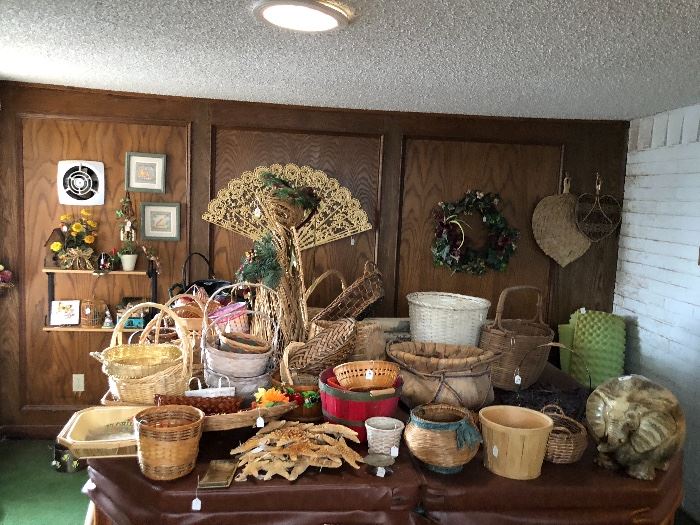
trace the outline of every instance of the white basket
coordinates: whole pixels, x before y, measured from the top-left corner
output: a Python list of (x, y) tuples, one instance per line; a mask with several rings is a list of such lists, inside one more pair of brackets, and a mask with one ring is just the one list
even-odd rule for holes
[(389, 417), (378, 416), (369, 418), (365, 422), (365, 426), (367, 434), (368, 449), (370, 453), (391, 455), (391, 450), (394, 446), (398, 450), (404, 428), (404, 423), (400, 420)]
[(407, 295), (409, 306), (410, 328), (412, 340), (418, 342), (431, 342), (462, 345), (477, 346), (481, 328), (486, 320), (488, 311), (491, 303), (486, 299), (445, 292), (415, 292)]
[(235, 388), (236, 395), (247, 400), (251, 399), (259, 387), (268, 388), (271, 384), (270, 373), (265, 373), (256, 377), (241, 377), (229, 376), (215, 372), (205, 367), (204, 372), (205, 381), (207, 385), (216, 385), (223, 376), (227, 378), (232, 388)]

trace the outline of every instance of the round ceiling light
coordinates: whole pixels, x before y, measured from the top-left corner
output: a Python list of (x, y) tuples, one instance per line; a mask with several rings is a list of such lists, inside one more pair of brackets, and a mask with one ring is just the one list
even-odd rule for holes
[(256, 4), (253, 11), (260, 20), (279, 27), (296, 31), (311, 32), (323, 32), (346, 26), (349, 21), (349, 13), (339, 3), (321, 0), (262, 0)]

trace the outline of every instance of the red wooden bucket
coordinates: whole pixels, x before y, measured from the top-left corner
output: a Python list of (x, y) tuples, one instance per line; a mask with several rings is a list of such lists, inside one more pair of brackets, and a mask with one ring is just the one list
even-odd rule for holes
[(358, 432), (359, 439), (364, 442), (366, 438), (365, 420), (371, 417), (380, 416), (392, 417), (397, 408), (403, 382), (400, 376), (395, 381), (393, 391), (374, 395), (369, 392), (355, 392), (337, 388), (328, 384), (328, 379), (334, 377), (333, 368), (328, 368), (319, 376), (319, 386), (323, 415), (327, 421), (347, 426)]

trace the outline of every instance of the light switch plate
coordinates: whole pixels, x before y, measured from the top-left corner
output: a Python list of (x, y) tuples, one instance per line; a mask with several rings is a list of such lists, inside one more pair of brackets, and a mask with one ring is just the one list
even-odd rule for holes
[(85, 388), (84, 378), (84, 374), (72, 374), (72, 386), (73, 392), (84, 392)]

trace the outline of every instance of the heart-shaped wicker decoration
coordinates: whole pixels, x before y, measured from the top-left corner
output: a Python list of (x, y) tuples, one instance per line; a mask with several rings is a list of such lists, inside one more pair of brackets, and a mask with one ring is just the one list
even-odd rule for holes
[(606, 195), (600, 196), (601, 184), (601, 177), (596, 173), (596, 191), (595, 195), (587, 193), (579, 196), (575, 209), (576, 223), (580, 231), (589, 238), (591, 242), (598, 242), (613, 233), (621, 223), (621, 207), (618, 201), (610, 195)]
[(536, 241), (545, 254), (552, 258), (563, 268), (573, 261), (579, 258), (589, 249), (591, 242), (578, 228), (576, 224), (575, 210), (577, 202), (576, 196), (569, 193), (569, 177), (564, 179), (564, 192), (559, 195), (554, 195), (546, 197), (538, 203), (533, 214), (532, 221), (533, 234)]

